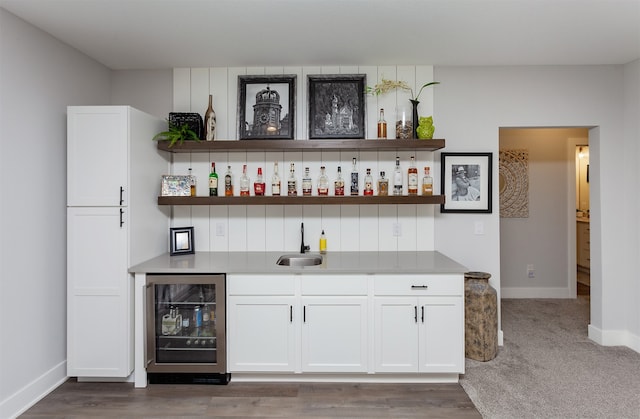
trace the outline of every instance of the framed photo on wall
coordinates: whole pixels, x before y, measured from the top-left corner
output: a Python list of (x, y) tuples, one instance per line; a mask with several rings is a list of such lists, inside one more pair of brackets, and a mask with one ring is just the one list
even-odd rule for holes
[(445, 203), (440, 206), (441, 213), (492, 213), (492, 153), (477, 153), (441, 153), (441, 190), (445, 197)]
[(170, 228), (170, 256), (178, 255), (187, 254), (192, 254), (195, 252), (194, 245), (194, 227), (181, 227), (177, 228)]
[(354, 75), (308, 75), (309, 139), (365, 139), (365, 97), (366, 75), (362, 74)]
[(295, 109), (296, 87), (296, 75), (241, 76), (238, 79), (238, 107), (237, 111), (238, 119), (237, 135), (240, 140), (249, 139), (293, 139), (295, 134)]

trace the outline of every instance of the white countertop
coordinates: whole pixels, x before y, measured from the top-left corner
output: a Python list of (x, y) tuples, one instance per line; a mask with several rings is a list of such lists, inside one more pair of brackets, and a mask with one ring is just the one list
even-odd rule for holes
[(384, 273), (411, 274), (436, 274), (467, 273), (467, 268), (437, 251), (401, 252), (329, 252), (323, 256), (323, 263), (317, 266), (295, 267), (275, 265), (278, 258), (284, 254), (292, 254), (296, 252), (199, 252), (189, 255), (171, 256), (167, 253), (129, 268), (130, 273), (160, 273), (191, 274), (206, 273), (249, 274), (271, 274), (294, 273), (317, 274), (380, 274)]

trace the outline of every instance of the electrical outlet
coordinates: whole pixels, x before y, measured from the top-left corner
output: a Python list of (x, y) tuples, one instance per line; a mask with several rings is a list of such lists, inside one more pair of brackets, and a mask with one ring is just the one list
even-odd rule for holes
[(402, 231), (401, 224), (399, 223), (393, 223), (393, 236), (395, 237), (399, 237), (402, 235)]
[(216, 223), (216, 236), (225, 236), (225, 224), (223, 223)]
[(532, 264), (528, 264), (527, 267), (527, 274), (528, 278), (535, 278), (535, 272), (534, 265)]

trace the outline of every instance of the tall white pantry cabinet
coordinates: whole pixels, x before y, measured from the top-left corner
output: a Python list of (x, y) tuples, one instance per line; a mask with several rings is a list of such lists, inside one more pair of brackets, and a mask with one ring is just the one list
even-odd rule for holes
[(128, 272), (128, 267), (167, 251), (169, 217), (165, 210), (156, 204), (162, 174), (168, 174), (169, 160), (157, 148), (152, 138), (157, 133), (166, 129), (165, 121), (127, 106), (69, 106), (67, 112), (67, 300), (67, 375), (79, 377), (127, 377), (132, 373), (134, 365), (133, 288), (134, 280)]

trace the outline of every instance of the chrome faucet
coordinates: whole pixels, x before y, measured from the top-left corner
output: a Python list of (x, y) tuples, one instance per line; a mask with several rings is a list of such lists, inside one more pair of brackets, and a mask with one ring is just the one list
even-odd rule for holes
[(303, 254), (307, 251), (310, 250), (310, 246), (304, 244), (304, 223), (301, 223), (301, 242), (300, 253)]

